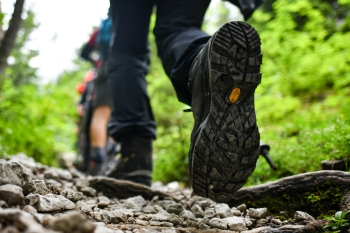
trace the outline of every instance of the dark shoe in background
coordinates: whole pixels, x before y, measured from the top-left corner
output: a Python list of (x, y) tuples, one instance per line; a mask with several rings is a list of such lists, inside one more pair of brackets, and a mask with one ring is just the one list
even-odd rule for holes
[(262, 56), (260, 46), (261, 42), (258, 33), (249, 24), (242, 22), (230, 22), (220, 28), (197, 56), (192, 65), (189, 75), (192, 94), (192, 106), (195, 122), (191, 137), (191, 145), (189, 155), (189, 164), (193, 191), (198, 195), (211, 198), (216, 201), (224, 202), (230, 199), (235, 191), (239, 190), (254, 171), (259, 154), (260, 137), (256, 121), (254, 106), (254, 92), (261, 80), (260, 66), (262, 62)]
[(112, 177), (117, 179), (126, 180), (138, 183), (149, 186), (151, 186), (152, 180), (152, 172), (153, 168), (152, 153), (153, 149), (152, 147), (153, 143), (153, 139), (144, 138), (132, 136), (124, 137), (121, 142), (121, 149), (120, 151), (121, 155), (117, 162), (115, 168), (106, 176)]
[(102, 168), (101, 166), (102, 173), (101, 175), (107, 176), (115, 167), (117, 163), (117, 155), (120, 151), (120, 144), (115, 142), (107, 141), (106, 150), (107, 154), (105, 159), (103, 161)]
[(89, 169), (87, 173), (89, 175), (96, 176), (103, 175), (102, 168), (104, 159), (106, 158), (106, 148), (98, 147), (91, 147), (90, 150), (90, 165)]

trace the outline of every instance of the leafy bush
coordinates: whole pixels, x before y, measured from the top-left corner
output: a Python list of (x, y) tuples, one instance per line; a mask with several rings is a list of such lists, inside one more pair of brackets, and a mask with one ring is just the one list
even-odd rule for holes
[(343, 29), (349, 27), (349, 1), (339, 1), (339, 4), (320, 0), (278, 1), (274, 3), (272, 12), (256, 12), (251, 23), (258, 29), (262, 40), (263, 60), (262, 70), (263, 76), (262, 83), (257, 90), (256, 101), (258, 124), (260, 128), (262, 140), (271, 145), (271, 157), (276, 161), (278, 172), (271, 171), (263, 158), (259, 159), (256, 170), (248, 181), (247, 185), (252, 185), (299, 173), (318, 170), (322, 160), (345, 158), (350, 157), (350, 126), (349, 103), (350, 87), (349, 79), (350, 69), (350, 58), (346, 54), (350, 47), (347, 42), (350, 38), (350, 32)]
[(23, 152), (40, 162), (53, 165), (56, 164), (55, 157), (59, 152), (68, 151), (72, 151), (75, 140), (74, 135), (75, 121), (75, 104), (74, 99), (77, 99), (74, 86), (63, 89), (61, 85), (54, 85), (50, 84), (43, 87), (39, 87), (32, 84), (28, 84), (17, 87), (13, 86), (11, 80), (7, 79), (0, 94), (0, 155), (9, 154), (13, 154), (19, 152)]
[(330, 217), (326, 217), (326, 220), (329, 220), (329, 223), (328, 223), (323, 226), (323, 230), (326, 232), (340, 233), (342, 230), (346, 230), (349, 225), (349, 222), (347, 218), (346, 220), (347, 213), (348, 215), (350, 211), (343, 212), (341, 211), (337, 211), (334, 216)]

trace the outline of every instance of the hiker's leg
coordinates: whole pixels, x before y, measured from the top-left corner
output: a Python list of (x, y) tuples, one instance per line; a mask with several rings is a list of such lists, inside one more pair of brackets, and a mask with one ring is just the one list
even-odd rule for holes
[(149, 68), (149, 57), (148, 38), (150, 17), (153, 9), (153, 1), (149, 0), (111, 0), (111, 14), (113, 22), (114, 34), (114, 39), (109, 62), (110, 86), (112, 93), (114, 106), (109, 127), (110, 134), (116, 141), (121, 142), (121, 158), (116, 168), (108, 175), (116, 178), (129, 180), (148, 185), (151, 185), (152, 163), (152, 143), (156, 136), (156, 124), (153, 115), (147, 90), (147, 83), (145, 78)]
[(110, 116), (111, 112), (111, 108), (108, 106), (99, 106), (94, 109), (91, 124), (90, 129), (91, 147), (105, 147), (107, 138), (107, 126)]
[(201, 30), (202, 22), (206, 11), (210, 3), (210, 0), (179, 0), (175, 1), (171, 0), (159, 0), (157, 3), (157, 17), (156, 26), (154, 30), (158, 49), (158, 53), (162, 61), (165, 71), (170, 78), (180, 101), (190, 105), (191, 101), (191, 95), (188, 89), (188, 72), (194, 58), (210, 38), (208, 34)]
[[(233, 193), (242, 187), (254, 170), (259, 154), (259, 136), (254, 107), (254, 92), (261, 79), (260, 68), (261, 61), (260, 40), (256, 31), (248, 24), (241, 22), (233, 22), (226, 24), (217, 31), (213, 37), (206, 37), (205, 33), (201, 32), (198, 25), (185, 24), (183, 20), (177, 23), (176, 17), (182, 17), (187, 20), (192, 19), (194, 10), (201, 12), (203, 17), (206, 8), (204, 4), (209, 2), (203, 0), (171, 1), (161, 1), (169, 4), (173, 3), (173, 7), (163, 14), (162, 8), (158, 7), (158, 15), (169, 20), (167, 24), (162, 26), (163, 21), (158, 18), (158, 24), (155, 31), (159, 50), (166, 72), (170, 76), (180, 101), (192, 106), (195, 123), (192, 131), (189, 155), (189, 164), (193, 191), (198, 195), (208, 197), (216, 201), (224, 202), (232, 198)], [(185, 10), (184, 4), (191, 12)], [(167, 32), (167, 28), (174, 29)], [(190, 8), (189, 4), (193, 4)]]
[(98, 71), (97, 77), (94, 81), (94, 89), (93, 110), (92, 117), (90, 125), (90, 158), (94, 161), (94, 166), (89, 173), (92, 175), (98, 175), (102, 174), (100, 168), (102, 162), (106, 156), (107, 129), (107, 125), (111, 114), (111, 108), (112, 102), (110, 93), (108, 83), (107, 62), (103, 62)]
[(147, 83), (145, 77), (148, 72), (149, 66), (149, 55), (148, 38), (150, 17), (152, 13), (153, 5), (153, 1), (147, 0), (140, 1), (138, 0), (111, 0), (111, 14), (113, 21), (114, 35), (114, 39), (109, 62), (110, 88), (111, 87), (114, 106), (111, 121), (109, 125), (109, 131), (111, 136), (118, 142), (123, 135), (131, 134), (147, 138), (155, 138), (156, 134), (156, 127), (147, 91)]

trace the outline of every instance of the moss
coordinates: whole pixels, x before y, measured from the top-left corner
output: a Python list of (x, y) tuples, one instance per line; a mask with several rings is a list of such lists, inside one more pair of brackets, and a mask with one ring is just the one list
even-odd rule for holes
[(329, 182), (324, 182), (323, 184), (311, 189), (306, 192), (300, 191), (285, 193), (280, 196), (273, 196), (267, 197), (257, 200), (250, 201), (246, 201), (247, 206), (254, 208), (267, 207), (269, 211), (272, 215), (281, 217), (281, 218), (285, 219), (289, 217), (293, 217), (295, 211), (302, 211), (306, 212), (315, 217), (320, 218), (325, 215), (331, 215), (340, 209), (340, 205), (343, 195), (342, 191), (335, 183)]

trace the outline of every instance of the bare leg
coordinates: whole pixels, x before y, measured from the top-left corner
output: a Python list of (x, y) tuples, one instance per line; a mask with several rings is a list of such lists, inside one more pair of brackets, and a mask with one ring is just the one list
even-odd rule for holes
[(105, 147), (107, 138), (107, 126), (111, 112), (111, 108), (108, 106), (99, 106), (94, 109), (94, 110), (90, 128), (90, 135), (91, 147)]

